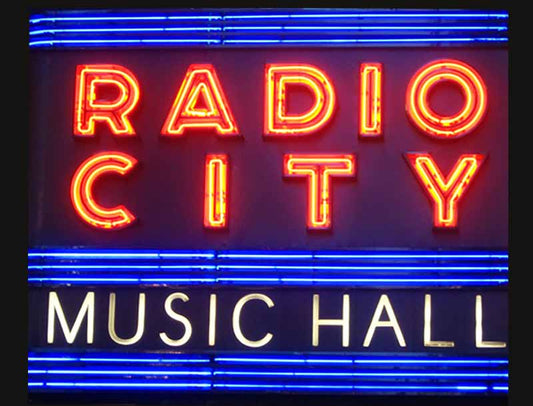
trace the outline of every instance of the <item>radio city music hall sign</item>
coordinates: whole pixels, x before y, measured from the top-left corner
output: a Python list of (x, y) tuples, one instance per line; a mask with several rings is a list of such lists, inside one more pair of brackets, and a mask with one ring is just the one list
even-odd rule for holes
[[(74, 343), (77, 338), (89, 344), (105, 342), (109, 345), (127, 346), (150, 341), (160, 348), (199, 346), (209, 348), (216, 347), (222, 335), (232, 336), (238, 348), (266, 348), (284, 334), (278, 323), (267, 321), (243, 327), (243, 314), (259, 314), (267, 319), (269, 314), (289, 314), (307, 329), (304, 335), (295, 334), (278, 340), (287, 343), (292, 340), (295, 348), (305, 345), (321, 348), (320, 332), (329, 326), (339, 331), (338, 348), (371, 348), (375, 332), (383, 328), (390, 332), (392, 348), (409, 348), (409, 340), (418, 342), (423, 347), (454, 348), (454, 336), (436, 338), (432, 332), (432, 291), (409, 295), (409, 301), (395, 309), (395, 292), (341, 292), (332, 299), (323, 293), (300, 293), (302, 306), (290, 306), (292, 297), (258, 287), (254, 292), (190, 291), (183, 289), (131, 294), (127, 302), (136, 304), (127, 317), (134, 320), (134, 333), (127, 337), (117, 331), (117, 291), (112, 289), (69, 292), (47, 291), (46, 344)], [(482, 121), (487, 111), (487, 89), (483, 79), (473, 66), (457, 59), (437, 59), (422, 66), (408, 79), (403, 106), (386, 105), (391, 109), (405, 108), (406, 118), (421, 135), (444, 143), (468, 136)], [(336, 85), (321, 66), (295, 63), (264, 64), (263, 90), (264, 94), (263, 140), (287, 140), (310, 137), (320, 131), (325, 133), (337, 110)], [(95, 138), (99, 130), (109, 130), (116, 138), (143, 137), (136, 130), (134, 114), (145, 90), (133, 71), (118, 64), (77, 64), (73, 105), (73, 136), (80, 139)], [(212, 64), (190, 64), (180, 84), (164, 121), (157, 124), (160, 136), (168, 139), (216, 135), (222, 140), (248, 136), (239, 130), (239, 121), (232, 111), (233, 100), (227, 98), (222, 79)], [(458, 229), (459, 201), (465, 197), (487, 155), (476, 150), (458, 155), (452, 168), (444, 170), (429, 151), (406, 151), (404, 155), (406, 166), (397, 170), (411, 170), (429, 201), (427, 215), (432, 217), (434, 230)], [(100, 178), (110, 175), (128, 176), (140, 163), (135, 156), (115, 150), (105, 150), (90, 156), (80, 163), (71, 178), (70, 195), (73, 210), (88, 227), (106, 232), (131, 227), (142, 214), (129, 211), (127, 200), (115, 207), (106, 207), (98, 202), (92, 188)], [(308, 230), (327, 230), (332, 228), (332, 192), (337, 178), (356, 179), (359, 168), (357, 157), (354, 153), (291, 153), (284, 154), (280, 171), (285, 179), (299, 178), (307, 183), (307, 210), (301, 221), (306, 223)], [(203, 175), (203, 224), (206, 229), (226, 229), (238, 215), (231, 212), (230, 193), (245, 193), (227, 188), (232, 171), (229, 153), (205, 154), (205, 171)], [(387, 142), (383, 130), (383, 66), (380, 62), (360, 63), (359, 71), (353, 73), (359, 77), (359, 111), (352, 112), (357, 118), (351, 136)], [(483, 333), (483, 296), (477, 292), (462, 292), (460, 310), (470, 309), (473, 324), (466, 327), (471, 348), (506, 348), (505, 341), (490, 341)], [(452, 115), (439, 115), (431, 106), (430, 94), (443, 84), (461, 89), (463, 105)], [(312, 101), (305, 111), (295, 111), (288, 106), (292, 92), (304, 90)], [(151, 323), (149, 318), (160, 317), (163, 313), (180, 326), (180, 337), (165, 331), (164, 325)], [(420, 316), (412, 334), (404, 334), (401, 320), (419, 311)], [(321, 309), (321, 302), (333, 300), (335, 311)], [(84, 319), (87, 333), (80, 339)], [(186, 308), (196, 302), (197, 311)], [(107, 324), (107, 328), (95, 328), (95, 324)], [(72, 297), (66, 306), (65, 296)]]
[[(421, 66), (408, 81), (404, 106), (386, 106), (391, 109), (405, 108), (406, 118), (424, 136), (445, 142), (468, 136), (482, 121), (487, 109), (487, 89), (483, 79), (473, 66), (457, 59), (438, 59)], [(266, 63), (264, 67), (263, 89), (264, 95), (263, 140), (287, 140), (309, 137), (320, 131), (327, 133), (326, 127), (335, 115), (337, 104), (335, 87), (341, 85), (333, 82), (326, 71), (319, 66), (299, 63), (273, 64)], [(72, 104), (73, 118), (73, 136), (82, 139), (96, 137), (99, 130), (110, 131), (116, 138), (143, 137), (136, 130), (134, 114), (145, 90), (133, 71), (124, 66), (113, 64), (86, 64), (76, 66), (75, 93)], [(209, 64), (191, 64), (177, 89), (175, 97), (164, 122), (156, 123), (161, 137), (169, 139), (215, 135), (221, 139), (247, 138), (239, 129), (239, 119), (233, 114), (232, 104), (237, 102), (228, 98), (224, 90), (224, 82), (217, 72), (216, 66)], [(402, 155), (429, 202), (427, 215), (432, 216), (434, 229), (458, 229), (459, 202), (468, 195), (469, 186), (477, 176), (487, 155), (476, 150), (458, 155), (452, 168), (443, 168), (429, 151), (407, 151)], [(126, 177), (140, 164), (135, 156), (115, 150), (106, 150), (93, 155), (81, 162), (71, 178), (70, 193), (72, 207), (82, 221), (92, 228), (100, 230), (117, 230), (132, 226), (142, 214), (131, 212), (126, 201), (114, 207), (105, 207), (94, 197), (93, 186), (100, 178), (110, 174)], [(284, 179), (299, 178), (307, 183), (307, 209), (304, 220), (308, 230), (327, 230), (332, 228), (332, 193), (337, 177), (356, 180), (359, 169), (357, 157), (354, 153), (285, 153), (280, 170)], [(206, 229), (224, 229), (230, 226), (230, 219), (239, 215), (232, 213), (229, 196), (243, 191), (229, 190), (228, 185), (231, 174), (231, 155), (223, 153), (205, 154), (203, 224)], [(358, 118), (358, 129), (355, 125), (351, 136), (363, 139), (381, 139), (386, 142), (382, 125), (382, 104), (387, 97), (382, 86), (384, 66), (378, 62), (360, 63), (359, 72), (352, 73), (359, 76), (359, 109), (352, 114)], [(431, 107), (430, 94), (443, 83), (461, 89), (462, 107), (452, 115), (440, 115)], [(305, 111), (292, 111), (288, 102), (292, 92), (304, 90), (312, 101)], [(114, 97), (102, 97), (106, 92)]]

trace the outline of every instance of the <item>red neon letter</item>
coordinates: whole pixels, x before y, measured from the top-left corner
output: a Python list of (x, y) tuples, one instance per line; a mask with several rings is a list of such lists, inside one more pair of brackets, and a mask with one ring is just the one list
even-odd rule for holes
[(379, 63), (362, 63), (360, 69), (360, 124), (359, 135), (362, 137), (370, 137), (374, 138), (382, 134), (381, 122), (382, 110), (381, 112), (382, 65)]
[[(487, 93), (485, 85), (480, 75), (471, 66), (456, 60), (438, 60), (426, 65), (416, 72), (409, 84), (406, 95), (406, 112), (414, 124), (428, 134), (441, 139), (449, 139), (461, 137), (472, 131), (480, 122), (486, 110), (487, 104)], [(464, 108), (453, 116), (444, 117), (437, 114), (429, 107), (428, 96), (432, 87), (441, 81), (450, 81), (460, 85), (465, 99)]]
[[(76, 72), (75, 106), (74, 113), (74, 134), (81, 136), (93, 136), (95, 131), (95, 121), (103, 121), (108, 124), (113, 134), (120, 135), (134, 135), (135, 132), (129, 120), (128, 115), (136, 105), (140, 96), (139, 85), (134, 75), (126, 68), (116, 65), (78, 65)], [(116, 99), (111, 101), (105, 100), (97, 100), (97, 87), (113, 85), (119, 91)]]
[[(332, 115), (335, 104), (335, 94), (331, 82), (324, 72), (315, 67), (309, 65), (295, 64), (286, 65), (282, 64), (266, 64), (265, 93), (265, 116), (264, 131), (265, 135), (302, 135), (311, 133), (320, 129), (328, 122)], [(287, 114), (286, 110), (287, 84), (293, 84), (305, 85), (313, 94), (315, 101), (313, 106), (306, 112), (299, 114)]]
[(136, 159), (126, 154), (118, 152), (104, 152), (92, 156), (85, 161), (79, 166), (72, 179), (70, 192), (72, 203), (77, 214), (85, 221), (93, 227), (104, 229), (120, 229), (130, 224), (135, 220), (135, 216), (122, 205), (117, 206), (113, 208), (105, 208), (97, 204), (94, 200), (92, 190), (94, 182), (102, 175), (109, 173), (119, 173), (121, 176), (127, 174), (137, 163)]
[[(186, 128), (214, 129), (218, 135), (238, 135), (238, 129), (227, 100), (225, 96), (215, 70), (213, 66), (208, 64), (192, 64), (189, 68), (175, 100), (161, 131), (161, 134), (171, 136), (182, 135)], [(205, 107), (197, 106), (200, 94), (204, 103)]]
[(205, 186), (204, 209), (204, 226), (207, 228), (215, 228), (219, 229), (227, 226), (227, 181), (228, 157), (224, 154), (218, 155), (207, 155), (205, 167)]
[(458, 213), (457, 204), (464, 194), (478, 170), (483, 161), (484, 156), (480, 154), (467, 154), (461, 155), (445, 180), (443, 175), (430, 154), (426, 153), (408, 153), (404, 155), (430, 199), (434, 204), (434, 227), (447, 228), (452, 228), (457, 226), (458, 218)]
[(347, 154), (323, 154), (319, 155), (309, 154), (286, 154), (284, 157), (284, 176), (306, 176), (309, 178), (308, 185), (308, 204), (307, 225), (308, 229), (327, 229), (331, 227), (331, 207), (330, 176), (339, 176), (346, 177), (355, 175), (355, 156)]

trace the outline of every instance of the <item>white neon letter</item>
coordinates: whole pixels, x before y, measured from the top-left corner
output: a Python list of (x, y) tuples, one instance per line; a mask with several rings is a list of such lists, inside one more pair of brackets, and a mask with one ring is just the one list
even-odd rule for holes
[(236, 337), (241, 343), (249, 347), (257, 348), (265, 345), (271, 340), (273, 336), (271, 333), (267, 333), (262, 339), (255, 341), (250, 340), (245, 337), (242, 333), (240, 326), (240, 314), (243, 307), (248, 301), (253, 300), (260, 300), (266, 303), (269, 308), (273, 307), (274, 305), (273, 301), (267, 296), (262, 294), (253, 293), (243, 297), (236, 303), (233, 314), (233, 330)]
[(349, 333), (350, 311), (350, 304), (349, 295), (345, 294), (343, 296), (343, 300), (342, 319), (319, 319), (319, 303), (320, 297), (317, 293), (313, 295), (312, 337), (312, 346), (318, 346), (319, 342), (319, 326), (342, 326), (342, 347), (349, 347)]
[(431, 295), (427, 294), (425, 296), (424, 321), (424, 347), (454, 347), (454, 341), (431, 341), (431, 313), (432, 315), (431, 306)]
[(173, 311), (172, 306), (171, 308), (172, 303), (175, 299), (179, 299), (186, 303), (190, 298), (185, 294), (177, 292), (169, 295), (165, 301), (165, 310), (167, 314), (173, 319), (180, 322), (184, 325), (185, 329), (183, 336), (179, 339), (170, 339), (166, 333), (160, 333), (160, 337), (162, 341), (166, 344), (170, 346), (180, 346), (186, 344), (190, 338), (192, 334), (192, 327), (190, 321), (185, 317)]
[(136, 332), (134, 336), (128, 339), (123, 339), (119, 337), (116, 333), (115, 329), (116, 305), (116, 293), (110, 293), (109, 300), (109, 306), (108, 329), (109, 334), (112, 340), (117, 343), (121, 345), (130, 345), (134, 344), (140, 340), (144, 332), (145, 316), (145, 294), (140, 292), (139, 296), (138, 313), (137, 324), (137, 328)]
[(506, 342), (494, 341), (483, 341), (483, 334), (482, 319), (483, 315), (482, 308), (482, 295), (476, 295), (475, 320), (475, 328), (476, 344), (476, 348), (506, 348)]
[(88, 292), (77, 315), (72, 329), (69, 329), (62, 307), (56, 292), (50, 292), (49, 295), (48, 320), (47, 341), (50, 344), (54, 342), (54, 326), (55, 322), (54, 315), (57, 314), (60, 325), (66, 339), (67, 343), (72, 344), (75, 339), (85, 315), (87, 314), (87, 343), (92, 345), (94, 337), (94, 306), (95, 296), (94, 292)]
[[(381, 296), (377, 306), (363, 344), (364, 347), (368, 347), (370, 344), (374, 334), (376, 327), (392, 327), (394, 331), (398, 341), (401, 347), (405, 347), (406, 345), (404, 338), (399, 325), (396, 318), (394, 311), (387, 295), (383, 294)], [(389, 319), (388, 321), (380, 321), (381, 313), (385, 310)]]

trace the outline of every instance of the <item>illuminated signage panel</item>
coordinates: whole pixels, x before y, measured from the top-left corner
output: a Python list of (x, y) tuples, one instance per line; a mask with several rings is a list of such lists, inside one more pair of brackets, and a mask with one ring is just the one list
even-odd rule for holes
[[(140, 389), (221, 392), (477, 394), (495, 395), (507, 392), (508, 176), (508, 73), (506, 41), (506, 13), (365, 11), (325, 13), (293, 10), (289, 13), (206, 10), (193, 15), (189, 12), (44, 13), (30, 18), (31, 77), (29, 159), (29, 248), (28, 255), (29, 327), (28, 384), (31, 395)], [(264, 21), (270, 19), (287, 21), (287, 37)], [(363, 29), (353, 33), (354, 18)]]

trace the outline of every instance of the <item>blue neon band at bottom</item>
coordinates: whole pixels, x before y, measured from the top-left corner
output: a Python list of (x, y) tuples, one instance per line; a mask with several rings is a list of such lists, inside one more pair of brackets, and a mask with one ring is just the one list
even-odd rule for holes
[(118, 370), (108, 369), (95, 370), (89, 369), (29, 369), (27, 374), (34, 375), (40, 375), (44, 374), (55, 375), (139, 375), (149, 376), (151, 375), (176, 376), (182, 375), (211, 376), (252, 376), (256, 377), (267, 376), (274, 377), (278, 376), (293, 377), (380, 377), (384, 378), (393, 377), (417, 377), (421, 378), (430, 377), (453, 378), (508, 378), (508, 373), (452, 372), (386, 372), (382, 371), (374, 372), (363, 371), (357, 372), (335, 372), (327, 371), (309, 372), (304, 370), (296, 371), (236, 371), (232, 370), (228, 371), (215, 369), (212, 371), (183, 369), (185, 370), (169, 369), (122, 369)]
[(490, 388), (486, 386), (448, 385), (330, 385), (296, 384), (260, 384), (206, 383), (190, 382), (168, 383), (124, 382), (104, 382), (28, 382), (28, 386), (44, 386), (54, 388), (65, 388), (69, 387), (86, 388), (129, 388), (133, 389), (152, 388), (174, 388), (189, 389), (193, 390), (203, 388), (240, 389), (263, 390), (261, 389), (316, 390), (373, 391), (425, 391), (429, 392), (438, 391), (486, 391)]
[[(188, 391), (201, 390), (227, 391), (332, 392), (371, 392), (396, 393), (401, 392), (440, 393), (483, 392), (504, 394), (508, 389), (507, 381), (508, 375), (507, 366), (508, 360), (501, 358), (452, 358), (423, 356), (420, 360), (411, 356), (404, 357), (380, 356), (329, 357), (324, 355), (262, 356), (255, 354), (248, 356), (213, 356), (195, 359), (195, 354), (183, 354), (183, 359), (169, 354), (157, 357), (131, 354), (127, 357), (103, 353), (81, 356), (47, 352), (41, 356), (37, 353), (30, 353), (27, 359), (30, 363), (29, 376), (36, 379), (28, 381), (28, 387), (36, 391), (73, 390), (96, 390), (131, 389), (162, 390), (171, 389)], [(77, 365), (72, 362), (99, 362), (104, 364)], [(181, 363), (186, 361), (202, 362), (198, 365)], [(173, 380), (180, 377), (191, 376), (186, 380)], [(40, 361), (32, 367), (31, 362)], [(365, 365), (360, 370), (356, 365)], [(162, 362), (173, 362), (164, 366)], [(246, 364), (255, 368), (247, 369)], [(115, 361), (123, 363), (120, 367)], [(148, 361), (155, 365), (146, 365)], [(59, 365), (52, 365), (59, 361)]]
[[(272, 364), (319, 364), (323, 365), (348, 364), (388, 364), (455, 365), (473, 365), (478, 366), (501, 365), (507, 365), (509, 361), (505, 359), (469, 359), (447, 358), (420, 359), (410, 358), (398, 358), (400, 357), (389, 358), (385, 357), (381, 358), (341, 358), (333, 357), (329, 358), (325, 357), (316, 358), (310, 357), (297, 357), (269, 356), (263, 357), (255, 355), (256, 356), (238, 356), (214, 357), (212, 361), (217, 363), (232, 364), (246, 364), (246, 363), (267, 365)], [(190, 356), (186, 358), (173, 357), (146, 357), (146, 355), (138, 357), (131, 355), (128, 357), (123, 357), (111, 356), (107, 357), (103, 354), (99, 354), (93, 357), (87, 356), (54, 356), (50, 355), (40, 356), (29, 355), (27, 360), (31, 362), (112, 362), (179, 363), (207, 363), (211, 362), (210, 358), (194, 358)]]
[(209, 363), (210, 359), (192, 359), (186, 358), (182, 359), (178, 358), (109, 358), (71, 357), (28, 357), (28, 362), (122, 362), (155, 363)]
[(171, 370), (86, 370), (88, 369), (80, 370), (55, 370), (51, 369), (45, 370), (32, 370), (28, 370), (28, 374), (40, 374), (63, 375), (73, 374), (74, 375), (146, 375), (167, 375), (171, 376), (176, 375), (188, 375), (209, 376), (213, 375), (211, 371), (197, 371), (185, 370), (181, 371)]
[(181, 383), (157, 383), (135, 382), (58, 382), (44, 382), (45, 386), (52, 387), (74, 387), (103, 388), (107, 387), (116, 388), (130, 388), (134, 389), (149, 388), (178, 388), (187, 389), (210, 388), (212, 384), (208, 383), (187, 382)]
[(415, 385), (309, 385), (287, 384), (220, 384), (214, 383), (213, 387), (233, 389), (307, 389), (325, 390), (327, 389), (334, 390), (363, 390), (388, 391), (392, 390), (397, 391), (467, 391), (485, 391), (489, 388), (486, 386), (443, 386)]
[(215, 370), (212, 375), (231, 376), (282, 376), (305, 377), (385, 377), (431, 377), (454, 378), (508, 378), (508, 373), (489, 373), (455, 372), (374, 372), (327, 372), (323, 371), (317, 372), (293, 371), (270, 371), (266, 372), (260, 371), (221, 371)]
[(315, 359), (309, 358), (305, 359), (287, 358), (280, 358), (256, 357), (252, 358), (240, 357), (215, 357), (215, 362), (236, 363), (311, 363), (318, 363), (323, 364), (327, 363), (336, 364), (407, 364), (468, 364), (479, 365), (502, 364), (508, 364), (508, 360), (488, 360), (446, 359), (423, 359), (419, 360), (415, 359), (356, 359)]

